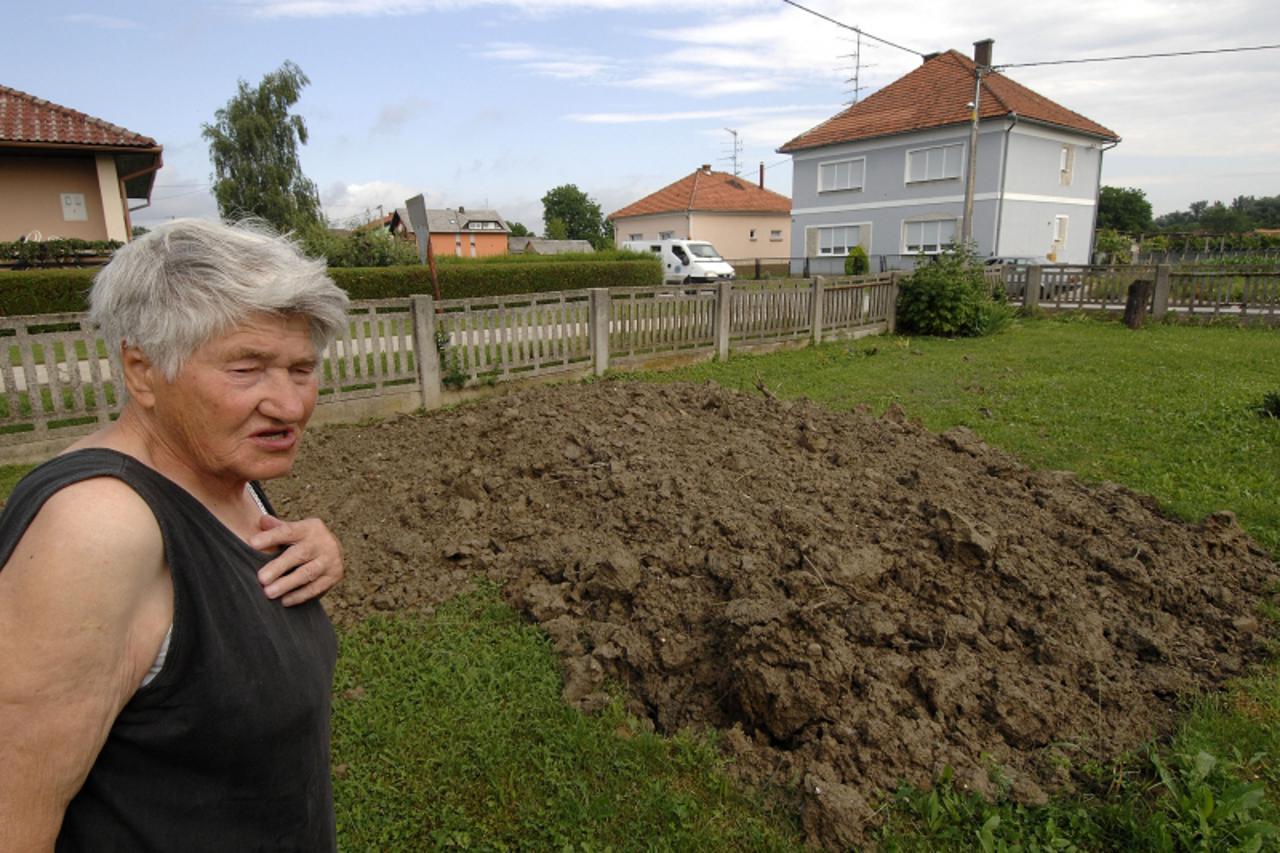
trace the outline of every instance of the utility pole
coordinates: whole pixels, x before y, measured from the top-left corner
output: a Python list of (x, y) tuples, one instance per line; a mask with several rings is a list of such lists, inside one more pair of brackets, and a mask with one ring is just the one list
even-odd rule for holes
[(972, 109), (969, 139), (968, 163), (966, 173), (963, 217), (962, 222), (961, 243), (967, 246), (972, 239), (973, 229), (972, 223), (976, 177), (977, 151), (979, 128), (980, 101), (983, 76), (990, 71), (990, 66), (975, 66), (975, 85), (974, 98), (970, 105)]

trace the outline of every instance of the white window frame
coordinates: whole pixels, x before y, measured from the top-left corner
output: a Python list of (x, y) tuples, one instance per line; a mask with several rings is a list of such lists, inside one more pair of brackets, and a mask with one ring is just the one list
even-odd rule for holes
[(643, 241), (644, 237), (643, 233), (632, 233), (628, 235), (628, 241)]
[[(965, 152), (967, 143), (961, 142), (954, 142), (935, 145), (923, 146), (906, 150), (904, 161), (904, 185), (935, 183), (940, 183), (945, 181), (960, 180), (964, 176), (966, 164)], [(927, 171), (928, 158), (926, 155), (926, 177), (912, 180), (911, 175), (912, 154), (927, 153), (932, 151), (941, 151), (943, 156), (942, 176), (934, 178), (927, 177)], [(952, 148), (958, 149), (958, 154), (955, 175), (946, 174), (946, 151)]]
[(770, 229), (770, 242), (781, 242), (783, 239), (783, 229)]
[(749, 231), (749, 241), (753, 242), (757, 241), (757, 229), (751, 228)]
[(824, 253), (821, 246), (821, 231), (839, 228), (858, 228), (858, 241), (854, 245), (862, 246), (870, 255), (871, 235), (872, 223), (868, 221), (854, 222), (831, 223), (805, 226), (805, 254), (808, 255), (809, 233), (814, 231), (818, 232), (817, 242), (817, 253), (811, 257), (847, 257), (849, 246), (845, 246), (845, 253), (828, 252)]
[[(938, 216), (903, 220), (901, 230), (901, 246), (903, 255), (912, 255), (919, 254), (932, 255), (939, 254), (949, 245), (954, 245), (959, 235), (959, 217), (951, 216)], [(913, 225), (924, 225), (929, 224), (938, 225), (945, 222), (953, 223), (953, 234), (951, 243), (942, 243), (940, 228), (937, 234), (938, 242), (933, 244), (925, 243), (923, 238), (927, 236), (922, 233), (921, 248), (912, 249), (908, 239), (908, 228)], [(931, 250), (922, 248), (927, 245), (935, 247)]]
[(1076, 146), (1064, 143), (1061, 150), (1060, 157), (1060, 184), (1064, 186), (1069, 186), (1072, 182), (1074, 168), (1075, 152)]
[[(818, 194), (836, 192), (859, 192), (865, 189), (866, 169), (866, 157), (852, 157), (820, 162), (817, 169), (817, 190)], [(834, 186), (824, 187), (822, 178), (824, 169), (828, 167), (834, 168), (844, 164), (850, 164), (848, 186)], [(858, 181), (854, 183), (852, 175), (853, 163), (859, 163), (861, 168)]]
[(674, 239), (674, 231), (660, 231), (658, 239), (661, 240), (665, 240)]

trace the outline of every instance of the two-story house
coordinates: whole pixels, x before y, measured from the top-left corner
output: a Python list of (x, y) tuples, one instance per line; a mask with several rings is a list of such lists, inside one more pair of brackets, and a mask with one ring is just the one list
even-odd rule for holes
[[(0, 240), (71, 238), (128, 241), (131, 233), (130, 212), (148, 204), (156, 176), (162, 164), (162, 148), (155, 140), (78, 111), (5, 86), (0, 86)], [(131, 208), (130, 199), (142, 202)]]
[[(485, 257), (507, 254), (510, 229), (499, 213), (490, 209), (468, 210), (461, 206), (456, 209), (427, 209), (427, 218), (432, 251), (436, 256), (451, 255), (459, 257)], [(407, 208), (397, 208), (383, 220), (390, 233), (409, 239), (415, 239)]]
[(860, 244), (872, 257), (872, 269), (909, 268), (915, 255), (936, 253), (961, 239), (974, 100), (978, 69), (982, 68), (973, 192), (972, 237), (980, 256), (1027, 256), (1065, 263), (1088, 263), (1092, 242), (1104, 151), (1121, 141), (1113, 131), (1040, 95), (991, 68), (991, 40), (976, 42), (974, 60), (953, 50), (927, 55), (920, 67), (779, 148), (793, 160), (792, 244), (807, 260), (792, 260), (795, 273), (807, 266), (812, 273), (839, 272), (850, 247)]

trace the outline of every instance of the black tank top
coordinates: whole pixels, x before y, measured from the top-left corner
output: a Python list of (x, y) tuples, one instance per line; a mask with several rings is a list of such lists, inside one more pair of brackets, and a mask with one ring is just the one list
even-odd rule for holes
[(90, 478), (108, 476), (125, 482), (145, 500), (159, 523), (174, 593), (174, 622), (168, 657), (157, 677), (137, 691), (118, 716), (84, 784), (67, 809), (56, 847), (57, 851), (329, 851), (336, 847), (329, 760), (330, 694), (337, 647), (333, 628), (318, 600), (288, 608), (266, 597), (255, 573), (272, 557), (248, 546), (184, 489), (135, 459), (112, 450), (88, 449), (60, 456), (36, 468), (17, 486), (0, 519), (0, 567), (7, 561), (38, 510), (60, 488)]

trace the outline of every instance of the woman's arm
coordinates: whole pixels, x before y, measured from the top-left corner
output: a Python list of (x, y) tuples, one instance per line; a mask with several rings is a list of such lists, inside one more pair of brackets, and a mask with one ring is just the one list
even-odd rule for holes
[(164, 558), (162, 537), (150, 509), (132, 489), (115, 479), (99, 478), (68, 486), (46, 501), (0, 573), (0, 765), (0, 851), (47, 851), (53, 848), (67, 806), (85, 780), (116, 717), (137, 688), (156, 655), (172, 617), (172, 588)]

